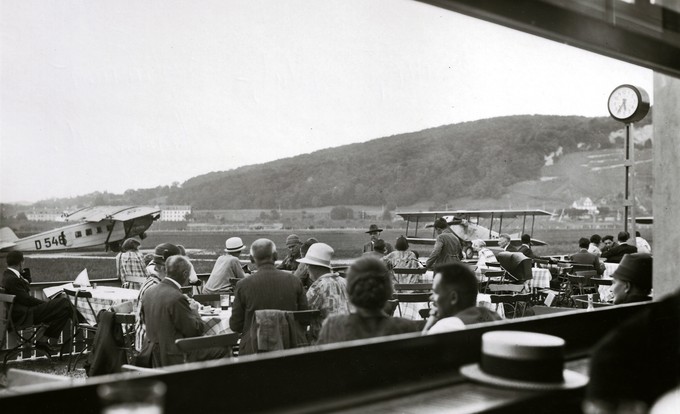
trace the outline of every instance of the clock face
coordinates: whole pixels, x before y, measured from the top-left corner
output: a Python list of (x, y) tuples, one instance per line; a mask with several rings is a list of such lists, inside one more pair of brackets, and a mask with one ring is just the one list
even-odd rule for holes
[(610, 112), (613, 117), (623, 120), (632, 116), (638, 108), (639, 104), (638, 96), (635, 90), (628, 86), (621, 86), (613, 91), (609, 99), (608, 106)]

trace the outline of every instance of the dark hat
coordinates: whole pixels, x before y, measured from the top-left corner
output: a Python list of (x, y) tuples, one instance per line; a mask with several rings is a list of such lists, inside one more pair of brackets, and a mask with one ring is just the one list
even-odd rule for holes
[(288, 236), (286, 240), (286, 246), (297, 245), (301, 245), (302, 243), (298, 235), (294, 234), (292, 234)]
[(624, 255), (617, 268), (612, 275), (612, 278), (630, 282), (643, 290), (648, 290), (652, 288), (652, 255), (645, 253), (634, 253)]
[(438, 229), (445, 229), (448, 227), (448, 223), (446, 219), (442, 217), (438, 218), (434, 221), (433, 226)]
[(382, 239), (378, 239), (374, 241), (373, 246), (374, 251), (378, 251), (384, 253), (386, 248), (386, 244), (384, 240)]
[(180, 255), (181, 253), (180, 249), (175, 245), (168, 243), (163, 243), (155, 247), (154, 256), (153, 260), (155, 264), (163, 265), (169, 256)]
[(375, 224), (371, 224), (369, 227), (369, 231), (364, 232), (369, 234), (375, 232), (382, 232), (383, 230), (384, 229), (380, 228)]

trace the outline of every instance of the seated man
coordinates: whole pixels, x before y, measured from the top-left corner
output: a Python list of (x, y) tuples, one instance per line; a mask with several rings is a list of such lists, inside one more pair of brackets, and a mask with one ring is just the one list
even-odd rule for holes
[(630, 238), (630, 233), (623, 231), (618, 233), (617, 237), (618, 241), (618, 245), (615, 245), (602, 253), (601, 257), (606, 258), (608, 263), (619, 263), (622, 259), (625, 254), (635, 253), (639, 250), (634, 246), (627, 243)]
[(16, 327), (27, 327), (33, 325), (44, 324), (49, 325), (42, 337), (37, 338), (35, 346), (44, 352), (51, 354), (55, 352), (48, 344), (48, 338), (58, 338), (66, 324), (73, 316), (72, 306), (68, 298), (62, 296), (46, 302), (31, 296), (29, 287), (30, 281), (22, 276), (22, 271), (24, 263), (24, 256), (22, 252), (12, 251), (7, 254), (6, 261), (8, 266), (3, 275), (1, 286), (5, 289), (6, 294), (15, 295), (11, 318)]
[(241, 279), (245, 277), (239, 258), (241, 251), (246, 248), (240, 237), (231, 237), (225, 241), (226, 248), (225, 249), (226, 254), (218, 258), (208, 279), (202, 291), (203, 294), (213, 294), (226, 292), (231, 286), (230, 279), (236, 278)]
[(310, 326), (311, 338), (316, 339), (321, 328), (322, 322), (328, 317), (334, 315), (349, 314), (349, 302), (345, 280), (339, 274), (332, 272), (331, 265), (331, 258), (334, 251), (330, 246), (324, 243), (316, 243), (309, 248), (304, 258), (298, 260), (298, 262), (308, 265), (309, 278), (313, 281), (306, 294), (309, 308), (313, 310), (317, 308), (320, 312), (320, 318), (313, 320)]
[[(176, 339), (202, 336), (205, 328), (196, 306), (191, 308), (186, 296), (182, 294), (180, 287), (188, 283), (192, 267), (190, 262), (183, 256), (173, 255), (165, 261), (166, 277), (158, 284), (149, 288), (142, 300), (140, 315), (146, 327), (146, 339), (141, 353), (142, 359), (146, 358), (150, 360), (152, 367), (160, 367), (183, 363), (184, 357), (175, 344)], [(227, 350), (218, 348), (193, 352), (189, 356), (189, 361), (196, 361), (221, 358), (227, 355)]]
[(277, 267), (277, 269), (290, 271), (293, 272), (297, 269), (298, 265), (297, 259), (301, 258), (301, 249), (302, 243), (298, 235), (292, 234), (287, 237), (286, 241), (286, 245), (289, 250), (289, 253)]
[(355, 309), (352, 314), (332, 316), (326, 319), (319, 334), (318, 344), (323, 344), (382, 336), (421, 331), (425, 321), (415, 321), (398, 317), (391, 317), (384, 312), (385, 304), (392, 296), (393, 291), (390, 273), (386, 265), (381, 259), (371, 256), (363, 256), (355, 261), (350, 267), (347, 274), (347, 287), (350, 301)]
[(478, 282), (475, 275), (468, 265), (461, 263), (452, 263), (437, 267), (433, 281), (433, 293), (431, 299), (433, 306), (430, 312), (430, 316), (425, 325), (423, 332), (429, 334), (465, 329), (466, 325), (477, 323), (494, 321), (502, 319), (498, 314), (484, 307), (477, 306), (477, 296)]
[(258, 352), (257, 339), (253, 337), (251, 330), (255, 316), (255, 311), (269, 309), (288, 311), (308, 310), (308, 305), (301, 279), (288, 272), (277, 270), (274, 265), (276, 258), (276, 245), (269, 239), (258, 239), (252, 243), (250, 250), (251, 256), (257, 266), (258, 271), (238, 283), (235, 290), (232, 314), (229, 321), (230, 328), (235, 332), (242, 333), (239, 351), (239, 355), (252, 354)]
[(589, 252), (588, 249), (591, 243), (589, 239), (583, 237), (579, 239), (579, 246), (580, 250), (576, 253), (571, 256), (572, 261), (577, 264), (587, 264), (592, 265), (594, 269), (597, 273), (598, 277), (604, 273), (605, 267), (599, 260), (597, 256)]
[(522, 244), (517, 250), (517, 251), (522, 253), (526, 256), (533, 259), (535, 256), (531, 248), (531, 236), (528, 234), (522, 234), (521, 239)]
[(651, 255), (644, 253), (625, 254), (619, 266), (612, 275), (613, 280), (611, 291), (614, 296), (613, 303), (618, 304), (631, 303), (651, 300), (650, 294), (652, 287), (652, 259)]
[(501, 233), (499, 236), (498, 241), (498, 245), (503, 251), (512, 252), (516, 252), (517, 248), (511, 244), (511, 238), (509, 234), (505, 233)]

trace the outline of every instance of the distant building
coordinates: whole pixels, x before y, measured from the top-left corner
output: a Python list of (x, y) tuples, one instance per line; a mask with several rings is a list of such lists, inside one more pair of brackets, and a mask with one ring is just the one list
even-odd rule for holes
[(26, 213), (27, 220), (32, 221), (63, 221), (64, 212), (55, 210), (33, 210)]
[(190, 205), (165, 205), (157, 207), (161, 210), (159, 221), (187, 221), (187, 215), (191, 214), (192, 210)]
[(589, 197), (582, 197), (572, 203), (572, 208), (588, 211), (589, 214), (598, 214), (598, 208)]

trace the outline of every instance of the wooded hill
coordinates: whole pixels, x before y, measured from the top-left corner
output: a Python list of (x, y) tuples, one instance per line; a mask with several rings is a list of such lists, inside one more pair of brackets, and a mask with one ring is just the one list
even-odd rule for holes
[(190, 179), (180, 186), (164, 186), (151, 189), (129, 190), (121, 195), (97, 193), (90, 195), (94, 204), (148, 204), (161, 198), (165, 204), (190, 204), (195, 209), (290, 209), (336, 205), (410, 205), (422, 200), (442, 201), (465, 197), (493, 198), (502, 196), (508, 187), (519, 182), (538, 179), (548, 156), (554, 155), (553, 160), (572, 152), (621, 147), (621, 141), (611, 143), (610, 134), (623, 126), (608, 117), (591, 118), (574, 116), (523, 115), (494, 118), (437, 127), (314, 152), (262, 164), (243, 167), (227, 171), (213, 172)]

